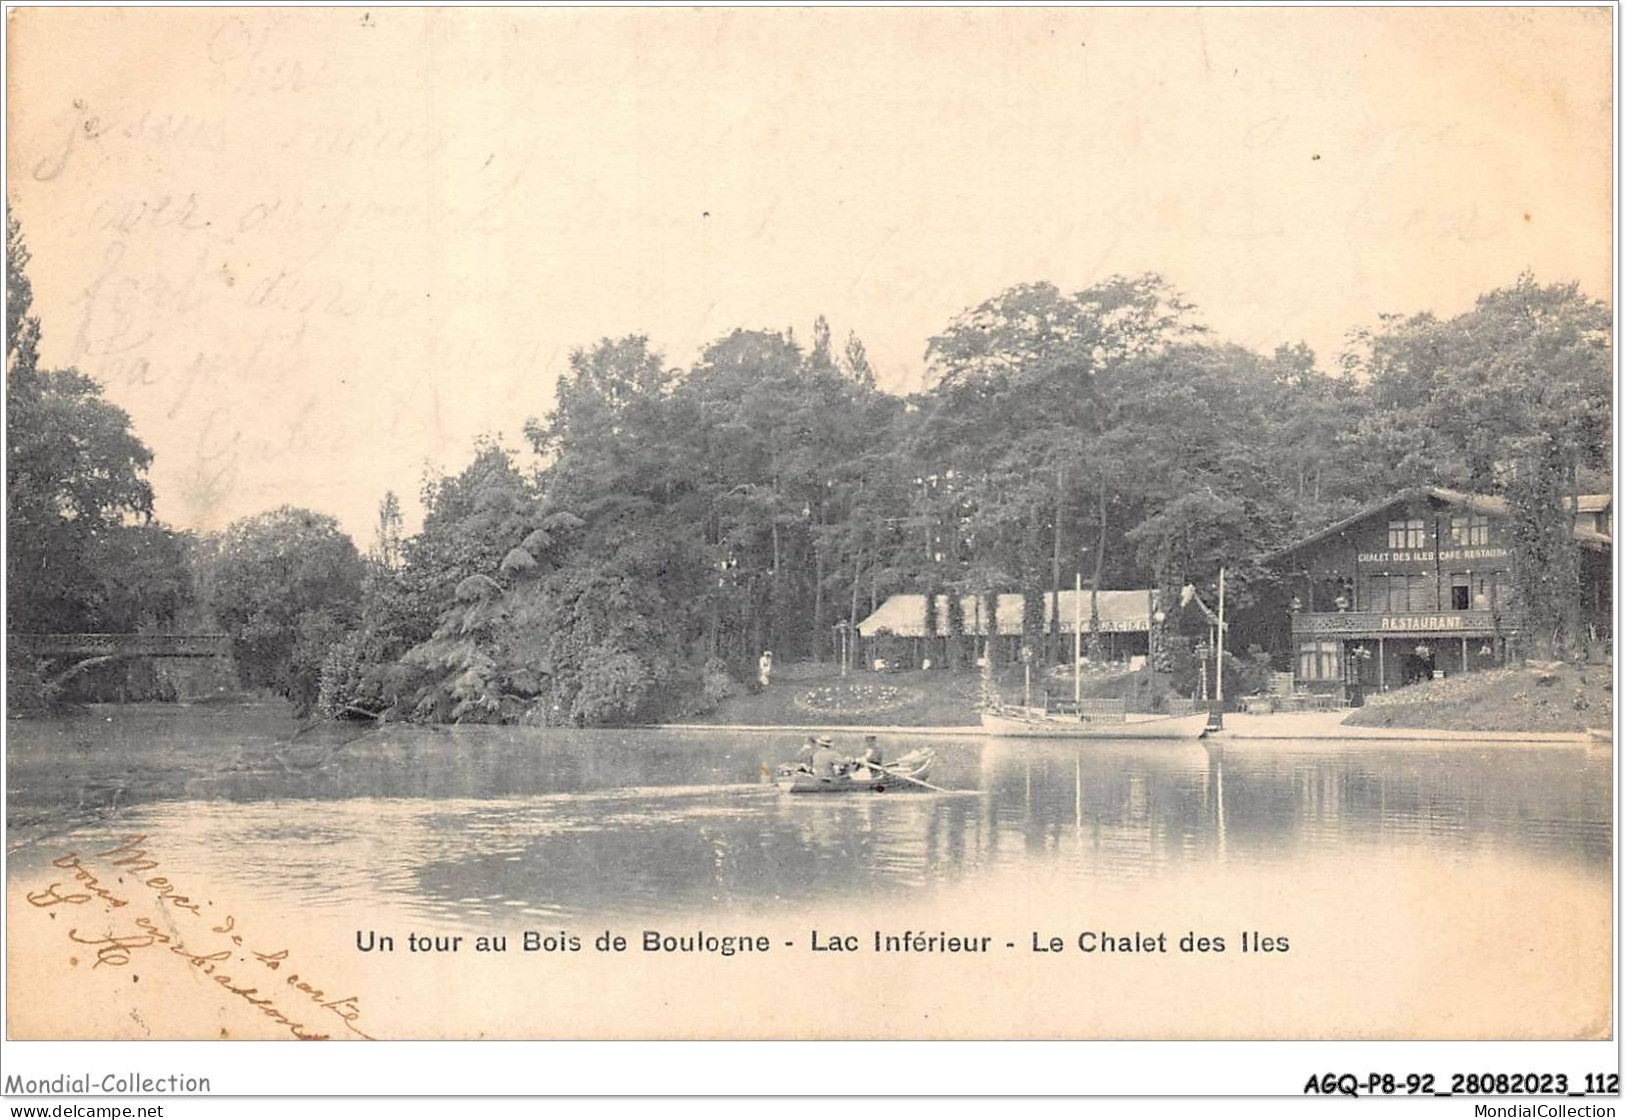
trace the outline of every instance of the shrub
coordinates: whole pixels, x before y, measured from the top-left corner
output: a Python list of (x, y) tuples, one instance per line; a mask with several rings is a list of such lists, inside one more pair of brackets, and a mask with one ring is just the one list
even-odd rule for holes
[(726, 700), (740, 694), (742, 687), (729, 673), (726, 664), (722, 659), (713, 657), (706, 661), (702, 675), (702, 694), (708, 708), (714, 707)]

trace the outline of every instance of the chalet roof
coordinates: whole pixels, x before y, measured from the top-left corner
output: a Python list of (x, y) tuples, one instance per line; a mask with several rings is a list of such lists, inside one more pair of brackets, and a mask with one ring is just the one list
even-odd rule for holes
[[(1501, 518), (1508, 516), (1509, 508), (1506, 499), (1498, 496), (1478, 494), (1441, 487), (1428, 486), (1406, 489), (1372, 504), (1293, 543), (1264, 555), (1261, 561), (1269, 563), (1340, 533), (1354, 525), (1396, 506), (1431, 499), (1486, 515)], [(1611, 537), (1577, 525), (1574, 530), (1574, 539), (1584, 547), (1599, 550), (1611, 549)], [(1582, 495), (1580, 508), (1584, 510), (1587, 499), (1606, 496)]]
[[(925, 594), (894, 594), (886, 599), (873, 613), (856, 625), (861, 635), (871, 637), (883, 628), (901, 637), (925, 637)], [(1130, 590), (1100, 590), (1098, 608), (1102, 632), (1145, 632), (1149, 630), (1154, 593), (1146, 589)], [(1088, 634), (1091, 625), (1090, 592), (1059, 591), (1060, 632), (1072, 634), (1074, 617), (1081, 617), (1081, 631)], [(1019, 636), (1022, 632), (1023, 596), (1017, 592), (998, 595), (998, 635)], [(979, 636), (985, 633), (985, 607), (976, 596), (963, 596), (961, 600), (965, 623), (965, 633)], [(938, 634), (947, 634), (948, 595), (938, 595), (937, 600)], [(1051, 592), (1044, 595), (1046, 621), (1049, 616)]]
[(1578, 496), (1578, 510), (1583, 513), (1594, 513), (1612, 510), (1612, 494), (1589, 494)]

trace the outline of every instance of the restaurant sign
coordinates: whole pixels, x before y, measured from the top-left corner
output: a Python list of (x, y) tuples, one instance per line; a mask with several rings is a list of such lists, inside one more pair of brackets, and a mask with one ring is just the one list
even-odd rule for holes
[(1448, 635), (1466, 638), (1509, 633), (1507, 621), (1498, 619), (1494, 611), (1486, 610), (1465, 610), (1446, 613), (1423, 614), (1372, 612), (1300, 613), (1292, 615), (1292, 631), (1297, 636), (1338, 636), (1352, 639), (1407, 635)]
[(1361, 552), (1357, 554), (1357, 561), (1363, 563), (1424, 562), (1444, 562), (1503, 559), (1509, 555), (1505, 548), (1459, 548), (1441, 550), (1396, 550)]
[(1419, 615), (1383, 615), (1380, 621), (1380, 629), (1384, 631), (1403, 631), (1408, 632), (1446, 630), (1460, 630), (1465, 628), (1465, 618), (1459, 614), (1425, 616)]

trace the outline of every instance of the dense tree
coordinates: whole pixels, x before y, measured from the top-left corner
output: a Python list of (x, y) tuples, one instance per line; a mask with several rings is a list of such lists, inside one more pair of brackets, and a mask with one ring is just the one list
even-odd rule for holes
[(386, 571), (394, 571), (399, 569), (403, 561), (402, 549), (404, 520), (399, 499), (393, 491), (387, 491), (380, 503), (377, 521), (375, 542), (367, 558), (379, 568)]
[(239, 675), (245, 685), (268, 688), (288, 698), (301, 715), (313, 708), (318, 695), (322, 665), (329, 652), (358, 621), (364, 565), (352, 541), (330, 516), (288, 506), (231, 524), (222, 540), (213, 580), (213, 613), (231, 639)]
[(1111, 520), (1135, 481), (1110, 437), (1122, 427), (1137, 398), (1122, 382), (1126, 370), (1205, 333), (1190, 313), (1194, 310), (1158, 276), (1110, 279), (1069, 295), (1048, 284), (1018, 285), (963, 313), (927, 347), (935, 384), (926, 402), (917, 455), (954, 479), (948, 517), (957, 523), (950, 537), (968, 542), (958, 565), (960, 583), (994, 588), (1019, 586), (1030, 592), (1022, 629), (1031, 645), (1047, 630), (1050, 656), (1060, 654), (1058, 601), (1052, 598), (1047, 621), (1035, 602), (1043, 589), (1058, 590), (1068, 574), (1089, 560), (1091, 586), (1101, 586), (1124, 529)]
[(683, 684), (697, 689), (705, 652), (699, 649), (702, 619), (710, 605), (710, 553), (703, 542), (713, 517), (701, 486), (709, 465), (696, 453), (704, 409), (673, 397), (677, 377), (641, 337), (631, 336), (574, 352), (560, 383), (555, 410), (525, 427), (534, 450), (551, 460), (542, 477), (538, 515), (552, 552), (547, 569), (523, 588), (509, 615), (516, 643), (524, 648), (542, 693), (529, 718), (551, 723), (616, 723), (647, 716)]
[[(735, 330), (711, 342), (688, 369), (672, 368), (643, 336), (606, 339), (571, 354), (548, 413), (523, 427), (538, 466), (525, 468), (496, 438), (480, 439), (464, 469), (424, 480), (422, 529), (405, 536), (399, 500), (386, 494), (364, 559), (329, 517), (287, 508), (236, 524), (221, 540), (191, 540), (150, 524), (149, 454), (93, 382), (74, 371), (40, 371), (21, 232), (8, 223), (8, 494), (13, 627), (139, 629), (170, 624), (201, 590), (234, 640), (244, 680), (331, 715), (586, 725), (661, 719), (743, 687), (764, 648), (783, 661), (832, 656), (841, 624), (850, 628), (894, 591), (926, 593), (929, 656), (951, 669), (970, 663), (967, 630), (997, 628), (997, 593), (1023, 591), (1022, 638), (1049, 658), (1069, 657), (1057, 594), (1080, 572), (1091, 587), (1154, 586), (1170, 609), (1187, 583), (1209, 588), (1223, 566), (1231, 609), (1251, 602), (1269, 579), (1256, 556), (1402, 486), (1428, 482), (1503, 495), (1509, 503), (1524, 630), (1556, 653), (1579, 640), (1574, 496), (1607, 486), (1612, 418), (1608, 311), (1570, 285), (1540, 286), (1527, 276), (1455, 318), (1387, 316), (1330, 373), (1300, 344), (1263, 355), (1212, 339), (1190, 306), (1159, 276), (1114, 277), (1072, 293), (1044, 283), (1014, 286), (960, 313), (927, 345), (928, 389), (907, 399), (880, 391), (862, 341), (818, 316), (803, 348), (792, 331)], [(1191, 656), (1159, 627), (1152, 639), (1157, 667), (1189, 675)], [(200, 590), (179, 575), (190, 555)]]
[(409, 547), (409, 569), (439, 560), (439, 572), (456, 576), (456, 585), (446, 597), (431, 634), (405, 654), (406, 665), (423, 671), (410, 699), (415, 714), (462, 721), (483, 721), (518, 717), (540, 696), (547, 673), (535, 640), (516, 632), (515, 616), (532, 592), (536, 580), (551, 569), (563, 533), (580, 523), (572, 515), (542, 511), (534, 483), (515, 466), (509, 453), (493, 441), (483, 441), (473, 463), (454, 479), (442, 480), (433, 493), (423, 532)]
[(38, 366), (38, 344), (41, 330), (38, 318), (32, 314), (32, 286), (26, 271), (31, 255), (23, 238), (20, 223), (8, 212), (6, 232), (6, 300), (7, 366), (8, 376), (15, 371), (28, 378)]
[[(854, 623), (893, 591), (926, 592), (930, 654), (952, 667), (965, 663), (963, 594), (975, 594), (982, 623), (996, 626), (996, 592), (1027, 591), (1020, 627), (1028, 643), (1060, 655), (1057, 590), (1081, 569), (1094, 587), (1153, 585), (1171, 610), (1185, 584), (1210, 585), (1222, 565), (1231, 607), (1245, 606), (1266, 579), (1257, 555), (1406, 481), (1421, 480), (1502, 490), (1518, 508), (1560, 509), (1519, 494), (1596, 477), (1606, 458), (1606, 398), (1596, 379), (1597, 316), (1571, 289), (1521, 288), (1485, 298), (1470, 321), (1390, 320), (1360, 338), (1357, 356), (1329, 375), (1302, 345), (1263, 355), (1210, 340), (1189, 306), (1158, 277), (1115, 278), (1072, 294), (1041, 283), (1010, 289), (958, 316), (930, 345), (931, 389), (907, 400), (880, 392), (856, 337), (837, 355), (828, 322), (819, 317), (804, 351), (789, 332), (735, 331), (710, 344), (690, 370), (672, 370), (641, 336), (605, 341), (572, 354), (551, 412), (525, 429), (544, 466), (531, 478), (488, 441), (461, 475), (430, 482), (424, 531), (402, 544), (399, 570), (378, 580), (378, 633), (413, 637), (397, 670), (396, 710), (427, 718), (614, 724), (672, 713), (747, 680), (762, 648), (786, 660), (833, 652), (836, 621)], [(1192, 658), (1158, 630), (1157, 666), (1179, 672)], [(1569, 587), (1566, 560), (1544, 552), (1534, 569)], [(1558, 538), (1528, 517), (1519, 532), (1549, 549)], [(1530, 373), (1555, 361), (1566, 368), (1555, 380)], [(1452, 413), (1465, 400), (1476, 421)]]
[(1365, 458), (1379, 471), (1376, 484), (1389, 490), (1426, 481), (1491, 494), (1504, 489), (1520, 457), (1552, 436), (1574, 482), (1605, 477), (1611, 449), (1610, 313), (1604, 305), (1583, 296), (1574, 284), (1541, 285), (1525, 274), (1512, 287), (1483, 294), (1469, 312), (1443, 321), (1430, 314), (1384, 317), (1377, 329), (1359, 332), (1345, 365), (1364, 383), (1370, 402), (1361, 436)]
[(30, 256), (15, 219), (7, 219), (7, 545), (8, 627), (18, 631), (122, 630), (172, 617), (186, 588), (177, 543), (151, 525), (153, 495), (146, 477), (152, 454), (131, 431), (129, 415), (106, 400), (95, 380), (75, 370), (41, 369), (38, 360), (39, 322), (31, 311), (31, 290), (24, 268)]
[(1579, 617), (1579, 562), (1573, 535), (1579, 493), (1606, 487), (1612, 448), (1611, 316), (1604, 304), (1585, 298), (1574, 284), (1541, 285), (1525, 274), (1512, 287), (1483, 294), (1469, 312), (1444, 321), (1427, 314), (1386, 318), (1377, 330), (1364, 333), (1348, 364), (1366, 381), (1370, 402), (1357, 437), (1362, 461), (1371, 466), (1375, 490), (1428, 482), (1508, 497), (1513, 516), (1513, 559), (1523, 629), (1540, 651), (1559, 655), (1583, 641)]

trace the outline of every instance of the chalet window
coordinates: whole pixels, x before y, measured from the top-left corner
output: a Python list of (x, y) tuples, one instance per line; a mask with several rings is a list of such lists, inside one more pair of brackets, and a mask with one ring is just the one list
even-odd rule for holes
[(1363, 610), (1380, 612), (1387, 610), (1387, 580), (1385, 575), (1374, 575), (1365, 577), (1361, 597)]
[(1372, 577), (1365, 600), (1367, 611), (1386, 612), (1391, 610), (1390, 580), (1387, 574)]
[(1388, 527), (1388, 548), (1393, 549), (1423, 549), (1426, 544), (1425, 522), (1419, 518), (1391, 520)]
[(1451, 576), (1450, 608), (1454, 610), (1466, 610), (1471, 608), (1471, 593), (1470, 576), (1463, 573), (1456, 573)]
[(1460, 547), (1481, 547), (1490, 544), (1489, 520), (1484, 514), (1468, 514), (1452, 515), (1450, 522), (1451, 544)]
[(1435, 608), (1433, 593), (1433, 577), (1428, 574), (1393, 573), (1376, 575), (1369, 578), (1364, 609), (1376, 612), (1399, 613), (1429, 611)]
[(1298, 679), (1308, 681), (1332, 681), (1341, 680), (1340, 643), (1335, 641), (1311, 641), (1300, 643), (1298, 653)]
[(1434, 576), (1423, 574), (1413, 574), (1407, 577), (1409, 605), (1407, 609), (1413, 612), (1434, 610), (1436, 605), (1436, 585)]
[(1388, 576), (1385, 575), (1373, 578), (1371, 592), (1369, 598), (1371, 610), (1382, 612), (1390, 610), (1391, 600), (1389, 592), (1390, 582)]

